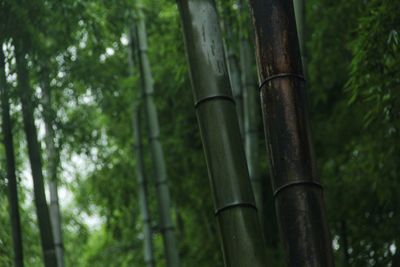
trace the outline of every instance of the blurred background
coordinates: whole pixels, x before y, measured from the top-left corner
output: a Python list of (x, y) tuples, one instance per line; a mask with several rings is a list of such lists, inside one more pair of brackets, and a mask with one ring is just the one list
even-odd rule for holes
[[(20, 85), (16, 56), (23, 54), (28, 75), (25, 80), (33, 90), (31, 100), (43, 164), (44, 182), (49, 203), (52, 181), (56, 181), (60, 213), (65, 266), (145, 266), (143, 254), (143, 223), (141, 219), (138, 196), (139, 188), (135, 172), (137, 161), (134, 152), (132, 113), (142, 97), (138, 59), (134, 52), (138, 43), (128, 32), (138, 21), (138, 11), (142, 12), (147, 27), (148, 53), (154, 81), (154, 100), (156, 104), (171, 196), (171, 214), (175, 227), (182, 266), (192, 267), (223, 266), (210, 186), (195, 114), (179, 14), (175, 2), (166, 0), (144, 0), (140, 2), (121, 0), (10, 1), (2, 0), (0, 4), (0, 39), (5, 57), (4, 70), (6, 78), (1, 85), (8, 92), (13, 136), (25, 267), (43, 266), (38, 226), (34, 202), (32, 178), (19, 96)], [(324, 190), (336, 266), (400, 266), (400, 179), (400, 36), (400, 1), (386, 0), (308, 0), (303, 3), (304, 23), (298, 22), (302, 36), (303, 58), (307, 78), (308, 100), (317, 165)], [(262, 181), (263, 223), (271, 266), (283, 266), (283, 256), (273, 202), (266, 147), (261, 119), (260, 102), (257, 96), (255, 109), (258, 116), (257, 142), (259, 149), (258, 165)], [(240, 62), (240, 40), (247, 39), (254, 55), (252, 27), (246, 3), (228, 0), (217, 2), (227, 53), (235, 58), (239, 73), (243, 66)], [(13, 250), (8, 196), (5, 146), (0, 145), (0, 266), (13, 266)], [(156, 266), (165, 266), (161, 234), (158, 227), (158, 210), (148, 138), (143, 138), (143, 156), (148, 188), (148, 197)], [(258, 83), (255, 62), (251, 67), (255, 91)], [(147, 135), (147, 127), (143, 124), (143, 136)]]

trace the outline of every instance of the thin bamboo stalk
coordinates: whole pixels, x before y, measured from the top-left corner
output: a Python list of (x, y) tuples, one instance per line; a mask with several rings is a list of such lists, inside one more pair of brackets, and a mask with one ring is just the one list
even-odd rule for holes
[[(156, 263), (155, 261), (152, 237), (153, 233), (152, 230), (150, 213), (149, 209), (147, 185), (147, 178), (145, 172), (144, 158), (143, 154), (142, 139), (142, 134), (140, 104), (133, 108), (133, 114), (132, 118), (134, 135), (134, 150), (136, 162), (136, 174), (138, 186), (139, 203), (140, 209), (143, 225), (143, 233), (144, 237), (143, 241), (144, 256), (144, 260), (147, 267), (154, 267)], [(130, 29), (129, 34), (130, 46), (128, 50), (129, 55), (128, 59), (130, 74), (133, 75), (134, 61), (133, 59), (134, 53), (131, 53), (134, 51), (133, 36), (135, 32), (134, 29)]]
[(34, 198), (36, 208), (44, 262), (45, 267), (52, 267), (57, 266), (57, 260), (55, 252), (54, 239), (51, 224), (48, 206), (46, 200), (43, 177), (41, 155), (40, 147), (37, 136), (37, 132), (34, 120), (33, 94), (32, 89), (29, 83), (29, 76), (25, 56), (25, 52), (22, 46), (22, 42), (18, 41), (15, 44), (15, 51), (17, 78), (19, 95), (22, 107), (22, 113), (28, 148), (28, 153), (31, 166), (33, 180)]
[(263, 196), (262, 183), (260, 175), (259, 155), (258, 138), (258, 125), (259, 121), (257, 103), (257, 88), (253, 71), (255, 63), (255, 56), (253, 50), (251, 48), (249, 40), (242, 27), (240, 35), (240, 59), (242, 74), (243, 102), (244, 102), (244, 144), (251, 182), (257, 207), (259, 211), (259, 216), (263, 225)]
[(0, 47), (0, 90), (1, 96), (2, 118), (2, 125), (3, 143), (5, 148), (7, 167), (7, 180), (10, 214), (10, 218), (12, 234), (14, 265), (16, 267), (24, 267), (23, 258), (22, 236), (19, 207), (16, 172), (15, 156), (13, 144), (12, 123), (10, 113), (9, 95), (7, 85), (5, 69), (5, 56), (2, 47)]
[(45, 126), (45, 137), (47, 160), (48, 163), (46, 173), (48, 177), (49, 184), (50, 200), (49, 210), (51, 219), (57, 259), (57, 267), (65, 267), (64, 257), (63, 234), (62, 236), (61, 216), (58, 193), (58, 177), (59, 155), (59, 148), (56, 147), (55, 140), (55, 132), (53, 126), (54, 122), (55, 112), (52, 107), (52, 96), (48, 76), (48, 72), (44, 67), (42, 75), (42, 85), (43, 115)]
[(225, 26), (227, 34), (225, 48), (227, 59), (227, 66), (233, 95), (235, 102), (239, 123), (239, 127), (243, 137), (245, 131), (244, 128), (244, 112), (243, 93), (241, 79), (241, 74), (239, 66), (238, 59), (234, 51), (234, 50), (230, 44), (234, 42), (231, 29), (230, 28), (228, 23), (225, 23), (225, 25), (228, 24), (227, 26)]
[(305, 11), (306, 13), (305, 6), (305, 1), (307, 0), (293, 0), (295, 13), (296, 22), (298, 34), (299, 44), (303, 66), (304, 73), (305, 71), (306, 73), (306, 59), (305, 38)]
[(167, 174), (164, 156), (160, 139), (160, 134), (157, 110), (153, 98), (154, 89), (151, 69), (147, 53), (147, 39), (144, 15), (139, 7), (138, 13), (137, 28), (139, 61), (140, 65), (141, 77), (143, 92), (144, 105), (148, 122), (149, 140), (156, 181), (157, 200), (159, 211), (159, 228), (162, 234), (167, 267), (179, 267), (180, 262), (173, 222), (171, 216), (171, 200), (170, 193), (167, 181)]
[(145, 176), (144, 169), (141, 130), (140, 115), (139, 106), (134, 113), (133, 120), (134, 129), (135, 145), (136, 171), (137, 180), (139, 189), (139, 201), (143, 224), (144, 242), (144, 259), (147, 267), (155, 267), (155, 260), (153, 251), (152, 234), (151, 219), (149, 211), (148, 203), (147, 184), (147, 180)]

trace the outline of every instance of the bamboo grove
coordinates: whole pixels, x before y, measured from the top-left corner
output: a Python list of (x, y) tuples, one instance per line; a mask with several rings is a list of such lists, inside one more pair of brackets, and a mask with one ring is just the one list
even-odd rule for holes
[(399, 214), (400, 82), (397, 74), (400, 70), (400, 31), (399, 2), (387, 0), (356, 1), (290, 0), (189, 0), (79, 1), (22, 1), (0, 0), (0, 98), (1, 102), (0, 191), (0, 266), (32, 267), (99, 266), (193, 267), (216, 266), (237, 267), (400, 266)]

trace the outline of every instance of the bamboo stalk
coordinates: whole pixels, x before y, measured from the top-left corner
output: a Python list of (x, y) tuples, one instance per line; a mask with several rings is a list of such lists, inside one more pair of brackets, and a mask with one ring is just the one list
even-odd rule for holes
[(333, 266), (333, 260), (330, 235), (326, 219), (322, 190), (316, 172), (310, 135), (308, 117), (305, 98), (305, 84), (304, 80), (292, 0), (250, 0), (250, 6), (255, 28), (258, 66), (258, 70), (261, 82), (261, 96), (264, 124), (270, 157), (272, 178), (277, 216), (281, 231), (282, 241), (285, 249), (287, 265), (299, 267), (321, 266), (328, 267)]
[(265, 246), (247, 168), (245, 154), (242, 143), (237, 116), (224, 57), (223, 44), (214, 0), (178, 0), (185, 41), (197, 116), (199, 124), (211, 185), (214, 195), (215, 212), (220, 232), (220, 236), (225, 266), (234, 267), (252, 266), (253, 267), (266, 266)]
[(0, 88), (1, 96), (2, 118), (2, 125), (3, 143), (5, 148), (7, 167), (7, 180), (10, 214), (10, 218), (12, 234), (14, 265), (16, 267), (24, 267), (23, 258), (23, 254), (22, 237), (19, 207), (17, 184), (16, 171), (15, 156), (13, 144), (12, 123), (10, 113), (9, 95), (6, 78), (5, 67), (5, 56), (2, 47), (0, 47)]
[[(133, 109), (132, 123), (134, 134), (133, 132), (134, 142), (134, 150), (136, 162), (136, 174), (138, 186), (139, 203), (143, 226), (143, 230), (144, 240), (143, 244), (144, 254), (144, 260), (147, 267), (154, 267), (156, 263), (155, 261), (152, 237), (153, 233), (151, 224), (151, 220), (148, 201), (147, 180), (145, 169), (143, 152), (142, 141), (142, 134), (140, 105), (138, 104)], [(130, 46), (128, 50), (128, 59), (130, 74), (133, 75), (134, 61), (134, 49), (133, 37), (135, 33), (134, 27), (129, 30), (129, 42)]]
[(29, 76), (25, 57), (25, 53), (22, 47), (22, 42), (15, 42), (15, 53), (17, 76), (19, 95), (22, 107), (23, 122), (25, 130), (28, 148), (28, 152), (31, 168), (33, 180), (34, 198), (36, 208), (44, 262), (45, 267), (52, 267), (57, 266), (57, 260), (55, 252), (54, 239), (51, 224), (48, 206), (46, 200), (43, 177), (40, 146), (38, 140), (36, 127), (34, 121), (33, 93), (29, 81)]
[(139, 59), (143, 92), (144, 103), (148, 122), (149, 140), (156, 181), (157, 200), (159, 211), (159, 227), (162, 234), (167, 267), (179, 267), (180, 263), (176, 239), (173, 222), (171, 216), (171, 202), (170, 193), (167, 181), (167, 174), (164, 156), (160, 139), (160, 134), (157, 110), (153, 98), (154, 89), (150, 65), (147, 53), (147, 40), (144, 16), (140, 8), (139, 7), (137, 25), (138, 47)]
[(227, 66), (230, 82), (232, 89), (233, 96), (234, 98), (239, 122), (239, 126), (242, 136), (245, 134), (244, 125), (244, 112), (243, 93), (241, 79), (241, 74), (238, 62), (238, 59), (230, 43), (234, 42), (231, 29), (229, 23), (225, 23), (225, 26), (227, 34), (225, 48), (227, 60)]
[(147, 267), (155, 267), (155, 262), (153, 250), (152, 235), (151, 219), (148, 204), (147, 181), (144, 171), (144, 165), (143, 156), (141, 131), (140, 114), (139, 108), (138, 106), (134, 112), (133, 119), (135, 147), (136, 169), (136, 173), (139, 190), (139, 201), (140, 209), (142, 217), (143, 224), (144, 244), (144, 259)]
[[(253, 51), (251, 48), (249, 40), (242, 27), (240, 34), (240, 61), (242, 72), (242, 81), (244, 110), (244, 144), (251, 182), (257, 207), (259, 211), (259, 216), (263, 225), (263, 196), (262, 183), (260, 173), (258, 139), (258, 125), (259, 121), (258, 117), (257, 98), (257, 88), (253, 71), (253, 67), (255, 64), (255, 56)], [(241, 8), (242, 14), (243, 12), (243, 8)]]
[(55, 143), (55, 132), (53, 127), (54, 121), (54, 111), (52, 107), (52, 96), (48, 76), (48, 72), (45, 67), (42, 74), (42, 85), (43, 115), (45, 126), (45, 137), (47, 160), (48, 161), (46, 173), (47, 174), (49, 183), (50, 201), (49, 209), (53, 232), (57, 259), (57, 267), (64, 267), (65, 264), (64, 259), (64, 251), (61, 221), (61, 216), (58, 193), (58, 181), (59, 151)]
[(296, 22), (297, 27), (299, 44), (301, 55), (301, 56), (303, 67), (304, 72), (306, 73), (306, 59), (305, 38), (305, 1), (307, 0), (293, 0)]

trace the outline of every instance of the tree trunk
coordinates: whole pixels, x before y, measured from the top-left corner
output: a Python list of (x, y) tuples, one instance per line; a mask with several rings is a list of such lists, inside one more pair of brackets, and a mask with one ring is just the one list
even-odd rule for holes
[(207, 165), (214, 196), (215, 214), (218, 222), (225, 266), (234, 267), (243, 267), (248, 266), (257, 267), (266, 266), (266, 250), (251, 186), (234, 103), (224, 56), (222, 39), (214, 0), (178, 0), (190, 70), (192, 86), (194, 94), (196, 112), (200, 128)]
[(261, 96), (264, 124), (270, 157), (275, 201), (280, 228), (288, 266), (303, 267), (321, 266), (328, 267), (333, 266), (333, 260), (330, 235), (325, 215), (325, 210), (321, 185), (316, 174), (305, 102), (305, 84), (302, 69), (292, 0), (249, 0), (255, 28), (258, 66), (261, 83)]
[[(138, 104), (133, 110), (133, 117), (134, 145), (134, 150), (136, 162), (136, 174), (138, 185), (138, 190), (140, 210), (142, 218), (143, 226), (144, 244), (144, 260), (147, 267), (155, 267), (155, 262), (153, 245), (152, 238), (153, 233), (152, 232), (151, 220), (148, 201), (147, 181), (145, 173), (145, 169), (143, 152), (142, 141), (142, 133), (140, 107)], [(133, 54), (134, 48), (133, 41), (134, 29), (130, 29), (129, 34), (130, 46), (128, 50), (128, 60), (130, 72), (130, 75), (133, 75), (133, 69), (134, 65), (133, 61), (134, 52)]]
[(167, 175), (164, 156), (160, 139), (160, 134), (158, 118), (156, 107), (153, 98), (153, 83), (150, 65), (147, 54), (147, 40), (144, 16), (139, 9), (137, 29), (139, 57), (144, 101), (148, 123), (149, 137), (149, 141), (151, 148), (152, 161), (154, 166), (154, 170), (156, 178), (156, 183), (157, 199), (160, 217), (159, 225), (163, 238), (167, 267), (179, 267), (179, 257), (175, 233), (173, 223), (171, 216), (171, 204), (170, 193), (167, 181)]
[(13, 144), (12, 127), (12, 123), (10, 113), (9, 95), (7, 85), (5, 70), (5, 57), (2, 49), (0, 46), (0, 89), (1, 95), (2, 117), (2, 124), (3, 142), (6, 154), (8, 186), (8, 191), (10, 214), (10, 219), (12, 231), (13, 249), (14, 255), (14, 267), (23, 267), (23, 257), (22, 236), (20, 219), (18, 199), (17, 181), (16, 174), (15, 157)]
[(29, 78), (25, 54), (21, 46), (22, 42), (20, 43), (15, 43), (15, 50), (16, 66), (18, 86), (23, 116), (23, 120), (27, 141), (29, 158), (32, 172), (34, 196), (40, 235), (45, 267), (52, 267), (57, 266), (57, 261), (55, 251), (54, 242), (48, 206), (46, 200), (43, 177), (40, 146), (38, 140), (36, 127), (34, 121), (33, 93), (29, 83)]
[(45, 138), (47, 158), (48, 163), (46, 173), (48, 177), (50, 197), (50, 204), (49, 208), (55, 245), (58, 267), (64, 267), (64, 254), (62, 233), (61, 220), (61, 216), (58, 195), (58, 177), (57, 177), (59, 161), (59, 148), (56, 147), (55, 142), (55, 132), (53, 127), (54, 121), (55, 113), (52, 107), (52, 99), (50, 85), (48, 78), (48, 72), (44, 69), (42, 87), (43, 111), (45, 127), (46, 131)]

